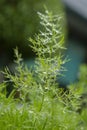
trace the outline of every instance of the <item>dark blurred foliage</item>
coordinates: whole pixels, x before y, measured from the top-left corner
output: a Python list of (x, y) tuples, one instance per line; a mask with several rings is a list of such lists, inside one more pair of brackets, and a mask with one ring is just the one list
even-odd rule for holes
[[(6, 51), (15, 47), (15, 45), (20, 47), (23, 50), (21, 51), (25, 50), (23, 51), (28, 51), (26, 43), (27, 43), (27, 38), (33, 34), (37, 30), (38, 26), (38, 17), (36, 15), (36, 10), (35, 12), (34, 8), (36, 1), (34, 0), (0, 0), (0, 40), (1, 48), (6, 50)], [(24, 49), (26, 48), (27, 50)]]

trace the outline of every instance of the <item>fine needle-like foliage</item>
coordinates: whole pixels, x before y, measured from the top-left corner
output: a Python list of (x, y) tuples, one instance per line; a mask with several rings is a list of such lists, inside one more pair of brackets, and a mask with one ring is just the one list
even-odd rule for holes
[[(6, 80), (2, 83), (0, 85), (0, 126), (1, 130), (85, 130), (86, 126), (85, 122), (87, 119), (87, 115), (85, 118), (84, 116), (85, 110), (81, 115), (76, 111), (79, 107), (80, 103), (79, 99), (80, 95), (77, 91), (73, 91), (71, 88), (69, 92), (64, 92), (60, 87), (59, 89), (56, 79), (61, 73), (63, 69), (62, 65), (67, 61), (62, 58), (62, 51), (65, 49), (64, 44), (64, 37), (62, 29), (62, 15), (55, 15), (50, 12), (46, 9), (45, 14), (39, 13), (38, 14), (41, 20), (42, 30), (37, 36), (36, 34), (34, 39), (30, 38), (29, 40), (31, 41), (31, 45), (30, 45), (35, 52), (37, 56), (35, 60), (35, 63), (34, 70), (30, 69), (30, 70), (24, 65), (20, 54), (19, 55), (17, 47), (15, 50), (15, 54), (16, 58), (15, 62), (16, 64), (15, 71), (12, 75), (8, 68), (7, 67), (3, 73), (5, 76)], [(8, 94), (7, 88), (13, 88), (12, 91)]]

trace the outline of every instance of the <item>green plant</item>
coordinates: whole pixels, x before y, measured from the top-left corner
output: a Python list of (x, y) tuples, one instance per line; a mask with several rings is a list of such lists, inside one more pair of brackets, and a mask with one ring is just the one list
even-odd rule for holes
[[(73, 92), (73, 89), (70, 89), (69, 93), (65, 92), (61, 89), (56, 81), (56, 77), (58, 77), (64, 69), (62, 66), (66, 61), (66, 59), (64, 60), (62, 55), (62, 51), (65, 49), (64, 44), (64, 34), (63, 34), (61, 22), (63, 18), (61, 14), (59, 15), (55, 15), (47, 10), (46, 9), (45, 14), (39, 13), (38, 14), (41, 20), (42, 30), (39, 34), (35, 36), (35, 39), (30, 38), (31, 43), (30, 45), (35, 52), (37, 56), (35, 62), (34, 70), (31, 68), (30, 70), (24, 65), (20, 54), (19, 54), (17, 49), (15, 49), (15, 54), (16, 58), (15, 63), (18, 65), (16, 65), (14, 74), (11, 74), (11, 73), (7, 67), (4, 72), (3, 72), (7, 80), (0, 84), (0, 96), (1, 94), (0, 103), (0, 126), (2, 130), (56, 130), (80, 130), (85, 129), (87, 128), (86, 123), (87, 117), (84, 116), (85, 110), (81, 115), (77, 112), (76, 111), (79, 106), (80, 100), (79, 102), (80, 93), (76, 93), (78, 92), (76, 91)], [(7, 98), (7, 93), (6, 88), (9, 83), (11, 83), (9, 87), (13, 87), (13, 89)]]

